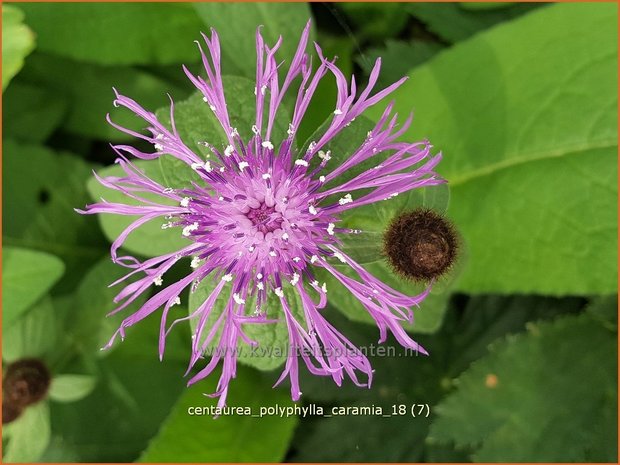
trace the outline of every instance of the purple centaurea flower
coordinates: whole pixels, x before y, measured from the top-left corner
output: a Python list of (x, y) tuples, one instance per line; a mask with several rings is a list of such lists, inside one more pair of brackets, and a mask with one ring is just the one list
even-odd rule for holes
[[(122, 131), (153, 144), (155, 151), (149, 154), (127, 145), (114, 146), (124, 178), (98, 178), (103, 185), (141, 202), (139, 206), (105, 202), (86, 206), (85, 214), (107, 213), (140, 216), (111, 244), (112, 261), (133, 270), (114, 285), (136, 275), (141, 277), (127, 286), (114, 298), (116, 303), (122, 302), (112, 313), (121, 311), (154, 286), (161, 286), (163, 274), (183, 257), (193, 257), (189, 275), (157, 291), (136, 312), (124, 319), (106, 348), (128, 328), (163, 307), (158, 352), (163, 356), (166, 335), (177, 322), (197, 319), (188, 372), (195, 366), (209, 344), (218, 345), (208, 364), (189, 380), (190, 385), (210, 375), (221, 360), (224, 364), (215, 395), (224, 406), (229, 383), (236, 373), (236, 350), (239, 341), (254, 344), (244, 333), (243, 325), (272, 324), (262, 310), (270, 294), (279, 297), (282, 318), (287, 324), (291, 353), (276, 385), (289, 375), (293, 400), (299, 400), (298, 362), (300, 357), (312, 374), (331, 376), (339, 386), (346, 373), (358, 386), (370, 386), (373, 371), (367, 358), (321, 315), (327, 303), (327, 286), (316, 281), (313, 269), (323, 268), (351, 292), (374, 319), (380, 331), (380, 342), (385, 341), (389, 329), (402, 346), (427, 354), (403, 329), (400, 322), (413, 320), (411, 307), (419, 305), (431, 287), (417, 296), (406, 296), (378, 280), (346, 254), (339, 238), (359, 231), (338, 227), (339, 215), (348, 210), (386, 199), (416, 188), (444, 183), (433, 171), (442, 156), (431, 156), (428, 142), (403, 143), (395, 140), (407, 130), (411, 117), (397, 130), (397, 118), (390, 104), (364, 142), (340, 165), (327, 172), (331, 153), (321, 150), (354, 119), (400, 86), (405, 78), (371, 96), (379, 74), (380, 58), (372, 69), (367, 87), (357, 96), (355, 79), (349, 84), (337, 66), (323, 57), (320, 47), (314, 44), (321, 62), (314, 73), (306, 50), (311, 22), (307, 23), (283, 83), (278, 78), (279, 67), (274, 57), (282, 38), (271, 49), (264, 44), (259, 28), (256, 34), (256, 118), (250, 141), (242, 140), (229, 117), (223, 91), (219, 39), (214, 29), (210, 38), (203, 34), (209, 54), (199, 46), (207, 78), (196, 76), (184, 67), (185, 73), (200, 92), (228, 136), (223, 147), (209, 146), (215, 156), (207, 161), (189, 149), (179, 136), (174, 121), (174, 106), (171, 99), (171, 131), (133, 100), (116, 92), (115, 106), (124, 106), (149, 123), (147, 136), (110, 123)], [(130, 232), (156, 217), (165, 219), (162, 229), (171, 228), (188, 239), (187, 246), (176, 252), (142, 261), (116, 254)], [(338, 94), (333, 116), (322, 135), (301, 154), (294, 144), (296, 134), (317, 86), (328, 72), (335, 76)], [(149, 161), (167, 153), (186, 163), (198, 173), (203, 183), (190, 183), (186, 189), (172, 189), (150, 179), (127, 159), (126, 154)], [(191, 286), (192, 293), (205, 278), (216, 284), (207, 299), (190, 315), (167, 325), (167, 315), (183, 290)], [(301, 78), (288, 135), (284, 140), (271, 140), (278, 108), (295, 79)], [(361, 162), (382, 156), (382, 162), (338, 186), (338, 176)], [(297, 293), (302, 307), (297, 318), (283, 290), (286, 285)], [(211, 327), (206, 324), (217, 299), (227, 299), (224, 310)], [(354, 273), (344, 273), (332, 264), (332, 258), (349, 266)], [(142, 193), (155, 194), (167, 202), (161, 204), (143, 198)], [(256, 308), (247, 308), (245, 302), (252, 298)], [(358, 371), (366, 375), (367, 380), (358, 380)]]

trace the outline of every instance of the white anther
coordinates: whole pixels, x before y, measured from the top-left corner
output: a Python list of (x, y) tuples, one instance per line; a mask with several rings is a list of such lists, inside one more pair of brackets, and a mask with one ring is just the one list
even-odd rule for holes
[(163, 151), (164, 148), (162, 144), (157, 143), (153, 145), (157, 151)]
[(181, 200), (180, 205), (180, 206), (184, 207), (188, 207), (189, 203), (191, 199), (190, 197), (185, 197)]
[(201, 262), (201, 259), (198, 257), (193, 257), (190, 265), (191, 267), (191, 268), (195, 269), (199, 267)]
[(309, 213), (313, 215), (317, 215), (318, 212), (314, 206), (315, 205), (310, 205), (308, 208)]
[(353, 201), (351, 194), (346, 194), (345, 196), (338, 201), (340, 205), (344, 205), (350, 203), (354, 202)]
[(326, 179), (325, 176), (320, 176), (319, 178), (319, 182), (324, 183)]
[(163, 280), (161, 276), (158, 276), (153, 280), (153, 284), (156, 286), (161, 286), (163, 284)]
[(224, 199), (224, 197), (223, 196), (219, 196), (218, 199), (219, 201), (223, 201)]
[(331, 158), (331, 151), (329, 150), (326, 152), (325, 152), (321, 150), (318, 153), (319, 158), (320, 158), (325, 161), (329, 161)]
[(311, 284), (314, 286), (319, 286), (319, 282), (316, 280), (314, 280)]
[(262, 273), (258, 273), (256, 276), (258, 280), (261, 280), (263, 277)]
[(273, 150), (274, 148), (273, 144), (270, 141), (266, 140), (267, 141), (263, 141), (261, 145), (263, 145), (261, 146), (270, 150)]
[(226, 282), (231, 282), (233, 278), (232, 274), (225, 274), (221, 279)]
[(242, 171), (242, 173), (245, 168), (249, 167), (249, 163), (245, 161), (243, 161), (238, 164), (240, 171)]
[(335, 252), (333, 256), (340, 260), (342, 263), (346, 263), (346, 259), (345, 258), (341, 253), (337, 252)]
[(231, 137), (238, 136), (239, 134), (237, 128), (235, 127), (236, 128), (232, 128), (230, 135)]
[(224, 172), (225, 171), (225, 167), (220, 167), (219, 171), (222, 172)]
[(203, 101), (207, 103), (208, 103), (208, 98), (207, 97), (203, 97)]
[(319, 257), (316, 255), (312, 255), (310, 261), (311, 264), (313, 264), (319, 260)]
[(172, 307), (172, 306), (176, 305), (180, 305), (181, 303), (180, 297), (177, 296), (170, 306)]
[(173, 188), (168, 187), (163, 190), (163, 193), (168, 194), (173, 193), (175, 192)]
[(251, 246), (247, 249), (251, 252), (253, 252), (255, 249), (255, 247), (253, 246)]
[(260, 290), (264, 290), (264, 284), (262, 282), (258, 282), (257, 284), (257, 288)]
[(310, 152), (314, 150), (316, 146), (316, 142), (315, 141), (311, 141), (309, 145), (307, 151)]
[(269, 173), (265, 173), (262, 175), (262, 179), (266, 180), (271, 178), (271, 175)]
[(194, 222), (194, 223), (185, 227), (182, 232), (183, 236), (190, 236), (191, 232), (197, 230), (199, 226), (200, 225), (196, 222)]
[(305, 167), (309, 166), (308, 162), (302, 159), (298, 159), (295, 161), (295, 165), (299, 166), (303, 166)]
[(238, 304), (241, 305), (241, 304), (245, 304), (245, 300), (241, 298), (239, 294), (238, 293), (234, 293), (233, 296), (234, 301)]
[(290, 282), (291, 284), (291, 285), (295, 286), (299, 281), (300, 276), (299, 275), (298, 273), (294, 273), (292, 278)]
[(289, 235), (287, 233), (283, 233), (282, 236), (282, 240), (287, 241), (289, 239)]
[(289, 124), (288, 128), (287, 133), (289, 136), (293, 135), (295, 130), (294, 126), (290, 123)]
[(259, 131), (257, 126), (256, 125), (252, 125), (251, 129), (254, 134), (257, 135), (259, 134)]
[(265, 95), (267, 88), (267, 86), (266, 85), (262, 85), (260, 89), (262, 95)]
[(275, 257), (277, 256), (276, 252), (272, 250), (272, 251), (269, 252), (269, 254), (271, 257)]
[(166, 223), (162, 224), (161, 229), (165, 229), (164, 230), (169, 228), (173, 226), (172, 223), (168, 222), (170, 223)]
[(300, 257), (299, 257), (293, 257), (292, 261), (293, 260), (296, 264), (297, 263), (302, 260), (301, 259)]
[(327, 233), (330, 235), (334, 235), (334, 227), (335, 227), (334, 223), (329, 223), (327, 229)]
[(213, 171), (213, 169), (211, 165), (210, 161), (206, 161), (204, 165), (204, 169), (209, 173)]
[(284, 293), (282, 289), (280, 287), (276, 287), (274, 291), (277, 296), (281, 298), (285, 297), (284, 296)]
[(214, 113), (216, 111), (216, 107), (214, 105), (210, 104), (209, 107)]
[(327, 293), (327, 288), (326, 283), (323, 283), (322, 287), (321, 285), (321, 290), (325, 293)]
[(337, 108), (338, 109), (335, 109), (333, 113), (335, 114), (333, 115), (340, 115), (342, 114), (342, 110)]
[(234, 148), (232, 145), (228, 145), (225, 149), (224, 151), (224, 155), (227, 157), (230, 157), (232, 154), (234, 150)]

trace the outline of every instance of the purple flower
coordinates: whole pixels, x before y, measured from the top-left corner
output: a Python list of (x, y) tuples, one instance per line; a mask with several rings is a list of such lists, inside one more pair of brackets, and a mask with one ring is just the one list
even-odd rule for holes
[[(372, 94), (381, 67), (378, 59), (365, 89), (357, 95), (355, 79), (349, 84), (334, 62), (324, 58), (319, 46), (314, 44), (321, 63), (314, 72), (306, 50), (310, 26), (308, 22), (284, 80), (279, 79), (280, 68), (274, 57), (282, 39), (271, 48), (265, 45), (258, 29), (256, 36), (256, 117), (251, 140), (243, 141), (229, 116), (223, 90), (219, 40), (215, 30), (209, 38), (203, 34), (208, 54), (199, 46), (207, 78), (195, 76), (185, 67), (185, 73), (200, 92), (227, 135), (224, 145), (206, 144), (214, 154), (206, 160), (194, 152), (181, 140), (174, 124), (174, 106), (171, 102), (171, 131), (158, 121), (156, 116), (131, 99), (116, 92), (115, 106), (126, 107), (148, 123), (148, 136), (112, 124), (120, 130), (153, 144), (154, 152), (144, 152), (128, 145), (114, 146), (125, 177), (98, 178), (102, 184), (141, 202), (139, 206), (103, 201), (86, 207), (85, 214), (107, 213), (140, 216), (112, 243), (111, 254), (113, 261), (132, 270), (115, 285), (132, 276), (140, 278), (126, 286), (114, 299), (119, 305), (112, 314), (124, 309), (144, 293), (157, 290), (136, 312), (125, 318), (107, 346), (130, 327), (162, 307), (159, 353), (163, 356), (166, 335), (176, 323), (195, 318), (196, 324), (188, 373), (203, 356), (207, 347), (216, 347), (209, 362), (188, 381), (190, 385), (210, 375), (221, 360), (223, 366), (216, 393), (220, 406), (224, 405), (230, 380), (235, 377), (238, 343), (255, 344), (243, 331), (249, 325), (275, 323), (263, 312), (269, 295), (278, 297), (281, 307), (280, 321), (286, 321), (291, 352), (277, 384), (289, 376), (293, 400), (299, 399), (299, 360), (303, 361), (312, 374), (330, 376), (340, 386), (346, 373), (358, 386), (370, 386), (373, 371), (366, 357), (321, 314), (327, 303), (327, 288), (315, 279), (315, 270), (322, 268), (347, 288), (374, 319), (380, 331), (380, 342), (385, 341), (389, 329), (402, 346), (427, 354), (403, 329), (400, 323), (413, 321), (412, 307), (419, 305), (431, 288), (416, 296), (406, 296), (376, 279), (345, 252), (340, 238), (360, 231), (339, 227), (339, 216), (350, 209), (384, 200), (416, 188), (444, 183), (433, 171), (441, 156), (431, 156), (428, 141), (409, 143), (395, 141), (407, 130), (412, 117), (397, 129), (397, 115), (392, 115), (390, 104), (364, 142), (339, 165), (330, 167), (330, 153), (325, 146), (368, 108), (380, 101), (404, 82), (404, 78), (385, 89)], [(187, 238), (187, 246), (173, 253), (141, 261), (129, 256), (117, 256), (117, 252), (130, 232), (156, 217), (163, 220), (163, 228)], [(329, 72), (336, 78), (338, 94), (332, 117), (322, 134), (302, 152), (295, 147), (296, 134), (319, 82)], [(202, 179), (182, 189), (173, 189), (152, 180), (128, 160), (127, 154), (145, 160), (153, 160), (167, 153), (189, 165)], [(192, 293), (202, 280), (211, 280), (214, 288), (206, 300), (188, 316), (167, 324), (167, 315), (182, 291), (190, 286)], [(301, 78), (286, 139), (272, 140), (275, 116), (294, 80)], [(181, 280), (162, 287), (162, 276), (183, 257), (192, 257), (191, 272)], [(338, 182), (340, 175), (368, 159), (377, 159), (375, 166), (345, 182)], [(224, 309), (211, 325), (209, 318), (218, 299), (226, 301)], [(298, 293), (299, 309), (285, 295), (284, 291)], [(141, 195), (153, 193), (167, 202), (160, 204)], [(334, 262), (346, 264), (351, 269), (346, 274)], [(256, 304), (251, 308), (245, 304), (250, 298)]]

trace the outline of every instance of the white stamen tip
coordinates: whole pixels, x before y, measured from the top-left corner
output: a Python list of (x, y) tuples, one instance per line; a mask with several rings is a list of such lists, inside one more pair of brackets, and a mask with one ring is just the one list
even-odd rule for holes
[(319, 178), (319, 182), (324, 183), (326, 179), (325, 176), (320, 176)]
[(207, 97), (203, 97), (203, 101), (207, 103), (208, 103), (208, 98)]
[(247, 249), (251, 252), (253, 252), (255, 249), (255, 247), (253, 246), (251, 246)]
[(214, 112), (216, 111), (216, 107), (213, 105), (209, 105), (210, 109)]
[(327, 233), (330, 235), (334, 235), (334, 230), (335, 224), (333, 223), (329, 223), (327, 229)]
[(262, 282), (258, 282), (257, 284), (257, 288), (260, 290), (264, 290), (264, 284)]
[(234, 148), (232, 145), (228, 145), (225, 149), (224, 151), (224, 155), (227, 157), (230, 157), (232, 154), (234, 150)]
[(191, 199), (190, 197), (185, 197), (181, 200), (180, 205), (180, 206), (184, 207), (188, 207), (189, 203)]
[(274, 290), (275, 292), (275, 293), (278, 297), (282, 298), (284, 297), (284, 293), (282, 289), (279, 287), (278, 287)]
[(238, 136), (239, 134), (237, 128), (232, 128), (230, 135), (232, 137)]
[(335, 257), (343, 263), (346, 263), (346, 259), (345, 258), (341, 253), (335, 251), (334, 256)]
[(209, 173), (213, 171), (213, 169), (211, 165), (210, 161), (206, 161), (204, 165), (204, 169)]
[(245, 304), (245, 300), (241, 298), (239, 294), (238, 293), (234, 293), (233, 296), (234, 301), (238, 304), (241, 305), (241, 304)]
[(163, 151), (164, 146), (158, 143), (157, 143), (153, 145), (157, 151)]
[(333, 113), (335, 114), (333, 115), (340, 115), (342, 114), (342, 110), (341, 110), (337, 108), (338, 109), (335, 109)]
[(350, 203), (354, 202), (353, 201), (351, 194), (346, 194), (345, 196), (338, 201), (340, 205), (344, 205)]
[(269, 252), (269, 256), (274, 257), (278, 256), (277, 255), (277, 253), (276, 252), (272, 250), (272, 251)]
[(289, 235), (287, 233), (283, 233), (282, 236), (282, 240), (287, 241), (289, 239)]
[(298, 159), (295, 161), (295, 165), (299, 166), (303, 166), (305, 167), (309, 166), (308, 162), (302, 159)]
[(274, 148), (273, 144), (270, 141), (266, 140), (267, 141), (263, 141), (261, 145), (263, 145), (261, 146), (270, 150), (273, 150)]
[(331, 152), (330, 150), (326, 151), (328, 152), (320, 151), (318, 153), (319, 158), (320, 158), (325, 161), (325, 162), (330, 160), (331, 158)]
[(299, 275), (298, 273), (294, 273), (292, 278), (290, 282), (291, 284), (291, 285), (295, 286), (299, 281)]
[(173, 302), (172, 302), (171, 306), (178, 305), (182, 304), (181, 303), (180, 297), (177, 296)]
[(318, 211), (317, 210), (314, 206), (315, 205), (310, 205), (308, 209), (309, 213), (313, 215), (317, 215)]
[(185, 227), (182, 232), (183, 236), (190, 236), (192, 231), (194, 231), (198, 229), (199, 225), (197, 222), (194, 222), (194, 223)]
[(199, 267), (201, 262), (201, 259), (198, 257), (193, 257), (190, 265), (191, 267), (191, 268), (195, 269)]
[(301, 259), (300, 257), (299, 257), (293, 257), (292, 261), (293, 260), (296, 264), (297, 263), (302, 260)]
[(259, 131), (257, 126), (256, 125), (252, 125), (251, 129), (254, 134), (257, 135), (258, 135)]
[(229, 282), (231, 282), (233, 278), (232, 274), (227, 274), (222, 277), (222, 281)]
[(327, 288), (326, 283), (323, 283), (322, 287), (321, 285), (321, 290), (325, 293), (327, 293)]
[(316, 255), (312, 255), (310, 261), (312, 264), (318, 261), (319, 259), (320, 258)]
[(258, 280), (261, 280), (263, 277), (262, 273), (258, 273), (256, 276)]
[(242, 171), (242, 173), (245, 168), (249, 167), (249, 163), (245, 161), (243, 161), (238, 164), (240, 171)]
[(161, 286), (163, 284), (163, 280), (161, 276), (157, 276), (153, 281), (154, 285), (157, 286)]
[(269, 173), (265, 173), (262, 175), (262, 179), (266, 180), (271, 178), (271, 175)]

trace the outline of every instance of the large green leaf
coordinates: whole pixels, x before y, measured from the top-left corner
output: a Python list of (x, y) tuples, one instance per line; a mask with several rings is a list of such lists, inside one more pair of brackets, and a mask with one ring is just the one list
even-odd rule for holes
[[(117, 124), (140, 132), (144, 127), (143, 121), (124, 108), (116, 108), (111, 104), (115, 98), (113, 88), (137, 101), (150, 111), (169, 103), (167, 93), (177, 100), (186, 97), (192, 87), (188, 80), (186, 87), (180, 87), (141, 69), (118, 66), (103, 66), (79, 62), (37, 52), (30, 57), (20, 77), (24, 82), (47, 89), (69, 102), (68, 111), (62, 126), (66, 131), (92, 138), (116, 141), (126, 140), (132, 138), (116, 129), (106, 122), (106, 114), (110, 114), (111, 119)], [(67, 76), (76, 76), (76, 79), (67, 79)], [(183, 72), (179, 65), (179, 75)]]
[(199, 15), (209, 27), (216, 29), (221, 41), (223, 65), (223, 72), (227, 74), (235, 74), (254, 79), (256, 72), (256, 55), (255, 34), (256, 28), (260, 25), (264, 26), (261, 31), (266, 44), (272, 46), (281, 34), (283, 38), (283, 42), (276, 56), (279, 62), (283, 60), (290, 63), (297, 47), (300, 35), (311, 15), (309, 5), (300, 3), (227, 3), (206, 2), (193, 4)]
[(2, 91), (6, 88), (10, 81), (19, 71), (22, 67), (24, 62), (24, 58), (34, 49), (35, 43), (34, 33), (23, 23), (24, 15), (22, 11), (15, 6), (3, 4), (2, 7)]
[(394, 95), (397, 110), (405, 113), (413, 107), (417, 119), (408, 134), (410, 139), (429, 138), (445, 157), (439, 169), (451, 184), (451, 214), (468, 245), (470, 258), (457, 288), (470, 292), (534, 292), (554, 294), (612, 293), (617, 289), (617, 165), (617, 89), (616, 71), (617, 41), (617, 6), (610, 4), (563, 4), (544, 8), (457, 45), (411, 73), (411, 79)]
[[(160, 227), (165, 221), (156, 219), (148, 222), (131, 233), (122, 246), (129, 251), (144, 256), (154, 256), (161, 255), (178, 250), (189, 244), (188, 240), (177, 230), (164, 230)], [(100, 224), (105, 235), (110, 241), (115, 240), (122, 231), (139, 217), (120, 215), (107, 214), (98, 216)], [(137, 200), (129, 198), (122, 193), (104, 187), (93, 177), (87, 182), (87, 187), (92, 199), (98, 201), (102, 198), (109, 202), (116, 202), (134, 205), (141, 204)], [(144, 171), (148, 177), (158, 182), (165, 184), (161, 174), (159, 162), (151, 160), (139, 160), (135, 162), (135, 166)], [(102, 177), (113, 176), (126, 176), (120, 164), (98, 170), (98, 174)], [(162, 197), (151, 194), (144, 194), (145, 198), (150, 198), (162, 204), (170, 204), (168, 200)]]
[(21, 314), (48, 292), (51, 288), (61, 277), (65, 268), (63, 262), (55, 256), (46, 253), (14, 247), (5, 247), (2, 256), (2, 267), (3, 271), (2, 286), (2, 300), (3, 323), (7, 328), (18, 319)]
[(67, 267), (67, 272), (59, 285), (63, 291), (71, 290), (81, 277), (81, 273), (105, 253), (105, 241), (98, 228), (95, 219), (81, 216), (72, 209), (83, 206), (88, 200), (85, 184), (91, 173), (92, 166), (80, 159), (67, 153), (56, 153), (50, 150), (36, 145), (22, 144), (9, 140), (5, 140), (3, 146), (3, 245), (34, 249), (53, 254), (61, 258)]
[(23, 84), (18, 81), (13, 83), (3, 96), (4, 118), (3, 137), (40, 143), (46, 140), (61, 123), (67, 107), (67, 102), (53, 92), (33, 86)]
[(82, 61), (106, 65), (157, 64), (179, 63), (195, 59), (197, 50), (193, 41), (198, 39), (202, 24), (191, 5), (174, 3), (87, 3), (63, 3), (56, 4), (34, 3), (20, 5), (26, 13), (28, 22), (38, 36), (39, 47), (42, 51)]
[[(212, 378), (188, 389), (179, 400), (158, 434), (140, 458), (140, 462), (278, 462), (282, 460), (288, 448), (297, 420), (297, 416), (281, 417), (277, 414), (259, 417), (262, 408), (278, 406), (286, 409), (293, 406), (287, 389), (272, 389), (270, 382), (253, 370), (240, 368), (238, 372), (239, 381), (231, 383), (228, 406), (237, 406), (251, 410), (249, 415), (237, 414), (223, 415), (215, 419), (209, 413), (198, 415), (193, 414), (191, 409), (208, 408), (215, 405), (216, 401), (207, 399), (203, 393), (214, 391), (216, 380)], [(196, 431), (200, 431), (200, 437), (196, 438)]]
[[(347, 31), (350, 35), (349, 40), (355, 42), (355, 46), (359, 49), (360, 45), (356, 40), (358, 36), (363, 40), (381, 41), (385, 39), (398, 36), (403, 30), (407, 24), (407, 7), (406, 3), (396, 2), (344, 2), (337, 4), (339, 8), (343, 10), (347, 18), (351, 20), (355, 27), (357, 35), (353, 35), (347, 27)], [(345, 23), (335, 8), (328, 6), (331, 10), (332, 15), (336, 17), (336, 20), (343, 24)]]
[(616, 371), (616, 335), (585, 315), (564, 317), (550, 323), (530, 324), (527, 333), (512, 337), (493, 346), (490, 354), (477, 362), (459, 378), (458, 389), (434, 410), (439, 415), (433, 424), (429, 438), (435, 441), (454, 441), (458, 444), (476, 446), (474, 460), (486, 462), (500, 461), (529, 462), (615, 461), (617, 454), (617, 441), (599, 444), (599, 436), (615, 438), (616, 418), (610, 417), (605, 412), (617, 410)]

